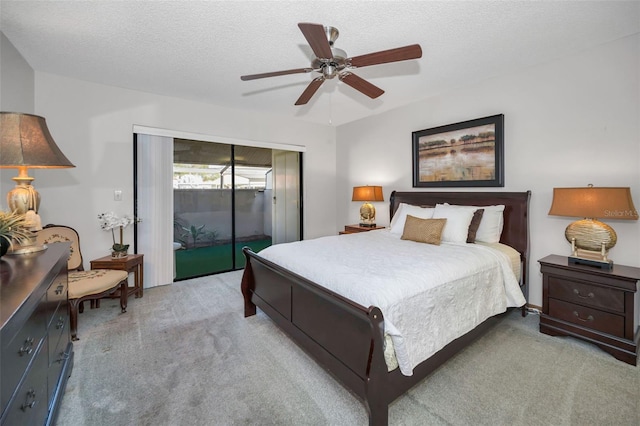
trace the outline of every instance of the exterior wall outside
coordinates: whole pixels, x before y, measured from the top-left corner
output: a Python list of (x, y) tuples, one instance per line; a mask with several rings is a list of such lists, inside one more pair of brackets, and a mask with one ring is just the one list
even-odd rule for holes
[[(359, 203), (351, 202), (351, 188), (358, 185), (383, 185), (385, 202), (376, 204), (378, 224), (389, 224), (388, 198), (392, 190), (420, 190), (412, 187), (412, 172), (411, 133), (415, 131), (501, 113), (505, 114), (505, 188), (452, 188), (461, 191), (493, 190), (516, 191), (531, 190), (530, 219), (531, 245), (530, 274), (530, 303), (541, 307), (542, 301), (541, 277), (537, 260), (549, 254), (569, 254), (570, 246), (564, 237), (564, 230), (573, 219), (548, 216), (554, 187), (586, 186), (589, 182), (597, 186), (630, 186), (636, 207), (640, 209), (640, 35), (633, 35), (575, 55), (444, 94), (398, 109), (342, 126), (337, 129), (337, 229), (358, 219)], [(615, 263), (640, 266), (640, 221), (605, 220), (618, 234), (618, 243), (609, 253)], [(430, 66), (427, 60), (420, 66)]]
[[(178, 220), (183, 223), (185, 227), (204, 225), (203, 231), (213, 232), (215, 236), (214, 242), (230, 241), (231, 235), (232, 189), (174, 189), (174, 219)], [(236, 194), (236, 240), (266, 236), (272, 236), (265, 229), (265, 192), (252, 189), (237, 189)], [(271, 207), (270, 203), (266, 206)]]

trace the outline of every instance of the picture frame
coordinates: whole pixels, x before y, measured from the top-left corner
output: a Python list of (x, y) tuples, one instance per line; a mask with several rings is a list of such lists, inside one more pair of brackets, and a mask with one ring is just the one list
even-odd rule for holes
[(504, 187), (504, 114), (490, 116), (413, 132), (412, 133), (413, 187)]

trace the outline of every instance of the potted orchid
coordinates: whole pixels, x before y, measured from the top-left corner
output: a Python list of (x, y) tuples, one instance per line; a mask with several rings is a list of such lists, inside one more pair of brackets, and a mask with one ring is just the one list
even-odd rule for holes
[[(128, 253), (129, 244), (123, 244), (123, 229), (134, 222), (134, 218), (130, 216), (126, 215), (122, 217), (118, 217), (115, 213), (111, 212), (98, 214), (98, 217), (101, 229), (107, 231), (111, 230), (113, 243), (112, 248), (112, 257), (126, 257)], [(119, 228), (119, 242), (116, 241), (114, 229)]]

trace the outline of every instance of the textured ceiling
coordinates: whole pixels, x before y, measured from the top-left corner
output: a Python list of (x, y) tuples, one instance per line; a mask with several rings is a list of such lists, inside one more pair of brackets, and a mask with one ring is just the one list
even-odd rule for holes
[[(532, 2), (340, 1), (172, 1), (2, 1), (0, 5), (0, 28), (35, 70), (99, 83), (199, 101), (235, 108), (261, 111), (329, 125), (339, 125), (438, 94), (543, 63), (640, 32), (640, 2), (585, 2), (563, 1)], [(299, 21), (335, 26), (341, 33), (335, 45), (353, 56), (418, 43), (423, 47), (422, 59), (358, 69), (354, 72), (387, 92), (373, 101), (336, 79), (326, 82), (307, 105), (299, 107), (293, 105), (315, 74), (297, 74), (243, 82), (240, 75), (307, 67), (313, 55), (298, 27)]]

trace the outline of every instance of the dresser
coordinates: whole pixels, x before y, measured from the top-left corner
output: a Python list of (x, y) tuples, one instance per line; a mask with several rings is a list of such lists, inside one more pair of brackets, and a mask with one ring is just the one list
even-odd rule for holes
[(539, 260), (543, 277), (543, 308), (540, 320), (540, 332), (557, 336), (572, 336), (595, 344), (618, 359), (632, 365), (637, 365), (640, 330), (639, 325), (640, 294), (637, 289), (640, 278), (640, 268), (615, 264), (612, 270), (608, 271), (590, 266), (570, 264), (565, 256), (551, 255)]
[(0, 357), (0, 400), (2, 411), (0, 422), (2, 426), (25, 425), (54, 425), (67, 382), (73, 367), (73, 349), (69, 328), (67, 267), (70, 245), (66, 243), (53, 243), (46, 250), (35, 253), (20, 255), (7, 255), (0, 258), (0, 322), (1, 326), (0, 335), (1, 348)]

